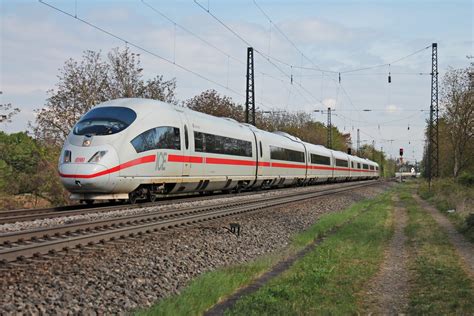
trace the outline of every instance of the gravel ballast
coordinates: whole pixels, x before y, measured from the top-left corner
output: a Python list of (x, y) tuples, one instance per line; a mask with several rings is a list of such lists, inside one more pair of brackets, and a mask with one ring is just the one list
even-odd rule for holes
[[(295, 192), (310, 192), (316, 190), (321, 190), (335, 186), (335, 184), (312, 186), (297, 188), (288, 188), (276, 190), (263, 191), (260, 193), (246, 193), (236, 196), (227, 197), (224, 195), (216, 195), (215, 198), (203, 198), (202, 200), (187, 202), (178, 200), (174, 203), (154, 206), (150, 207), (132, 208), (127, 209), (125, 205), (123, 209), (108, 211), (100, 211), (78, 215), (64, 216), (27, 221), (11, 223), (0, 224), (0, 234), (53, 227), (57, 227), (66, 224), (89, 222), (129, 216), (141, 215), (156, 212), (167, 211), (185, 208), (196, 208), (206, 206), (219, 205), (234, 202), (248, 201), (261, 198), (266, 198), (283, 194)], [(341, 185), (348, 186), (353, 185), (353, 183), (345, 183)]]
[[(356, 189), (335, 195), (319, 198), (309, 201), (280, 207), (206, 223), (200, 226), (193, 226), (150, 235), (130, 240), (107, 244), (102, 247), (94, 247), (87, 251), (70, 252), (58, 258), (45, 260), (40, 258), (34, 262), (1, 271), (0, 286), (0, 314), (32, 313), (61, 314), (82, 312), (90, 314), (109, 314), (122, 313), (136, 308), (149, 306), (158, 300), (178, 292), (193, 278), (204, 272), (228, 265), (250, 261), (264, 254), (276, 251), (287, 246), (292, 235), (303, 230), (313, 224), (320, 215), (344, 209), (354, 202), (373, 197), (387, 189), (388, 184), (382, 183), (369, 187)], [(242, 228), (240, 237), (230, 234), (226, 228), (233, 222), (239, 223)], [(266, 193), (279, 194), (275, 191)]]

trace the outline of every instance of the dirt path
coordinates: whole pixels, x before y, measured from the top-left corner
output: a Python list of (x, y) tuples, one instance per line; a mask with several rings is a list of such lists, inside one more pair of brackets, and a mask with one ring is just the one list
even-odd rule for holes
[(409, 253), (406, 244), (406, 238), (404, 231), (408, 221), (407, 213), (405, 208), (398, 206), (399, 202), (398, 198), (394, 198), (394, 201), (397, 205), (394, 210), (392, 219), (394, 222), (395, 231), (388, 248), (385, 251), (385, 258), (380, 270), (371, 282), (365, 296), (366, 300), (365, 307), (366, 311), (370, 314), (381, 315), (394, 315), (403, 314), (406, 310), (408, 305), (409, 279), (407, 264)]
[(466, 272), (472, 277), (474, 277), (474, 245), (464, 238), (456, 229), (446, 216), (440, 213), (436, 208), (432, 206), (427, 202), (423, 200), (417, 195), (414, 194), (413, 196), (416, 201), (433, 217), (438, 224), (446, 233), (451, 243), (452, 243), (460, 257), (463, 259), (464, 267), (466, 268)]

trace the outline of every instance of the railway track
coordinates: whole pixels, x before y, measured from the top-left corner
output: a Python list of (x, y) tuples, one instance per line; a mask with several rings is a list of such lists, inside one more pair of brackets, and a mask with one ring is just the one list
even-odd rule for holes
[[(12, 210), (0, 211), (0, 224), (11, 223), (61, 217), (86, 214), (91, 213), (105, 212), (118, 210), (150, 207), (155, 206), (164, 206), (177, 203), (178, 202), (182, 203), (216, 198), (224, 196), (229, 198), (238, 194), (236, 193), (218, 193), (216, 194), (207, 196), (197, 195), (193, 195), (171, 196), (163, 198), (154, 202), (142, 202), (135, 204), (119, 204), (105, 203), (94, 206), (84, 205), (75, 205), (46, 208)], [(260, 192), (246, 192), (240, 193), (238, 195), (242, 196), (255, 194)]]
[(358, 183), (306, 192), (293, 192), (277, 196), (273, 196), (211, 206), (178, 209), (174, 210), (154, 212), (97, 221), (69, 224), (55, 227), (16, 232), (0, 235), (0, 261), (4, 264), (15, 261), (65, 250), (87, 246), (125, 238), (203, 222), (244, 213), (257, 211), (267, 208), (338, 193), (372, 185), (379, 181), (368, 181), (362, 183)]
[[(261, 193), (261, 191), (249, 191), (251, 192), (233, 193), (217, 193), (210, 195), (191, 194), (181, 195), (174, 195), (166, 196), (154, 202), (140, 202), (136, 204), (122, 204), (104, 203), (93, 206), (87, 205), (72, 205), (47, 208), (28, 209), (8, 210), (0, 211), (0, 224), (12, 223), (35, 220), (87, 214), (92, 213), (104, 212), (128, 209), (142, 208), (156, 206), (164, 206), (172, 204), (205, 200), (217, 198), (224, 196), (226, 197), (254, 195), (255, 194)], [(289, 188), (276, 188), (275, 190), (286, 190)]]

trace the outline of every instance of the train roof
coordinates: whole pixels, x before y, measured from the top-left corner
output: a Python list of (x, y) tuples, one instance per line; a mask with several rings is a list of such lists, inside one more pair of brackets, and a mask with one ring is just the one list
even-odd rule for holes
[(268, 137), (271, 135), (278, 137), (280, 145), (285, 142), (304, 144), (314, 152), (329, 154), (330, 152), (336, 158), (348, 159), (349, 157), (355, 161), (367, 163), (373, 165), (379, 166), (377, 163), (365, 158), (349, 155), (344, 152), (329, 149), (323, 146), (309, 143), (301, 141), (298, 137), (292, 135), (285, 132), (277, 131), (273, 133), (259, 129), (252, 125), (238, 122), (234, 119), (226, 117), (219, 117), (192, 110), (186, 107), (170, 104), (159, 100), (140, 98), (121, 98), (103, 102), (95, 106), (98, 107), (116, 106), (127, 107), (134, 110), (140, 118), (147, 115), (158, 106), (163, 110), (183, 112), (193, 117), (199, 117), (207, 119), (220, 119), (222, 124), (226, 125), (228, 124), (240, 127), (247, 127), (256, 132), (264, 134)]

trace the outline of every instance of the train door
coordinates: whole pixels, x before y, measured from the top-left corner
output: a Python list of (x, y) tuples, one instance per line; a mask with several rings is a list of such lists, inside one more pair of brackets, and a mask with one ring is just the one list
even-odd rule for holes
[(306, 157), (310, 156), (308, 155), (308, 151), (304, 143), (302, 143), (302, 144), (304, 148), (304, 153), (305, 151), (304, 157), (306, 158), (305, 161), (305, 169), (304, 182), (306, 182), (308, 178), (308, 172), (309, 162), (310, 160)]
[(190, 133), (189, 122), (185, 113), (184, 112), (182, 117), (183, 135), (183, 145), (184, 143), (183, 150), (183, 154), (182, 175), (184, 176), (188, 176), (190, 175), (191, 167), (191, 162), (190, 158), (191, 154), (190, 146), (191, 148), (190, 140), (191, 142)]
[(254, 132), (256, 144), (255, 146), (256, 148), (256, 173), (257, 177), (259, 176), (263, 176), (264, 174), (262, 160), (263, 162), (263, 149), (262, 140), (259, 134)]

